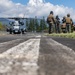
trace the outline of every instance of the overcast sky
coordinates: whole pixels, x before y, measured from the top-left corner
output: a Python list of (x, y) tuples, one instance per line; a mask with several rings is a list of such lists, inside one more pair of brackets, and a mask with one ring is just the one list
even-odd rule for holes
[(75, 1), (75, 0), (0, 0), (0, 17), (35, 17), (36, 16), (40, 18), (43, 16), (47, 17), (52, 9), (53, 12), (54, 10), (54, 15), (57, 16), (55, 15), (59, 15), (60, 18), (63, 18), (61, 17), (66, 16), (67, 13), (70, 13), (71, 15), (71, 19), (72, 17), (75, 22), (75, 3), (74, 5)]

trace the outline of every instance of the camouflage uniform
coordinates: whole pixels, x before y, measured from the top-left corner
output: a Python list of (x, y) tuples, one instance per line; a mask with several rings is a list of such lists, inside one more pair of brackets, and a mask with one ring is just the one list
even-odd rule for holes
[(57, 14), (56, 19), (56, 23), (55, 27), (56, 29), (56, 33), (60, 33), (60, 20)]
[(74, 24), (72, 19), (70, 20), (72, 21), (71, 28), (71, 32), (75, 31), (74, 30)]
[(62, 22), (61, 29), (62, 27), (62, 32), (66, 33), (67, 32), (66, 25), (66, 17), (64, 16), (62, 20)]
[(68, 13), (66, 19), (65, 17), (66, 21), (66, 26), (67, 32), (69, 32), (70, 34), (71, 30), (72, 20), (70, 17), (70, 13), (69, 15)]
[(47, 22), (49, 25), (49, 34), (55, 31), (55, 25), (54, 24), (55, 20), (53, 15), (53, 11), (51, 11), (49, 16), (47, 18)]

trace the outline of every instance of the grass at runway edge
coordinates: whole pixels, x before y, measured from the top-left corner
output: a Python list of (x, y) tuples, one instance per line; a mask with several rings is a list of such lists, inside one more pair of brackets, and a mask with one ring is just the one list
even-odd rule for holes
[(0, 31), (0, 36), (6, 35), (8, 33), (5, 31)]
[(50, 34), (46, 34), (47, 36), (51, 36), (60, 37), (71, 38), (75, 38), (75, 32), (71, 33), (56, 33), (58, 34), (54, 33)]

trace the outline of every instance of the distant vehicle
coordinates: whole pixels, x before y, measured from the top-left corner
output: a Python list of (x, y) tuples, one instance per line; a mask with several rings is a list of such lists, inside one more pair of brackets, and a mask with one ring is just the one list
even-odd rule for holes
[(14, 33), (12, 34), (22, 34), (26, 33), (26, 28), (24, 27), (24, 23), (19, 20), (21, 19), (15, 19), (15, 21), (13, 22), (8, 23), (11, 25), (9, 26), (11, 27), (7, 28), (7, 30), (10, 34)]

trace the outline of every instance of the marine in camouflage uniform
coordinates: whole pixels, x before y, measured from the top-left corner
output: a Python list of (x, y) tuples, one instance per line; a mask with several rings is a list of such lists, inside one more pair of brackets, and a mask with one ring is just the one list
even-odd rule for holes
[(53, 15), (53, 11), (52, 10), (47, 18), (47, 22), (49, 26), (49, 34), (53, 32), (55, 32), (55, 27), (54, 22), (55, 24), (55, 19)]
[(66, 28), (68, 33), (72, 32), (71, 31), (72, 23), (72, 19), (70, 18), (70, 14), (67, 14), (67, 17), (65, 18), (66, 22)]
[(67, 32), (66, 25), (66, 17), (64, 16), (62, 20), (62, 23), (61, 28), (63, 33), (66, 33)]
[(55, 19), (56, 21), (55, 27), (56, 29), (56, 33), (60, 33), (60, 19), (58, 15), (57, 15)]

